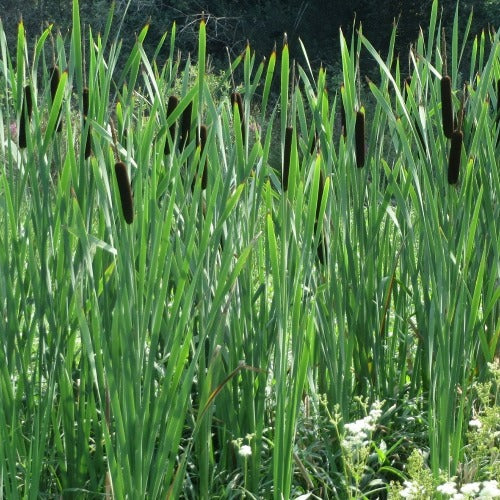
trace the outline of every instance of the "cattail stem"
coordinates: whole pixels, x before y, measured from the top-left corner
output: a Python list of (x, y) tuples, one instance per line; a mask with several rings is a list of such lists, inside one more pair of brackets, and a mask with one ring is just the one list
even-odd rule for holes
[[(50, 84), (51, 94), (51, 100), (53, 104), (55, 97), (58, 87), (60, 79), (60, 72), (58, 66), (54, 65), (51, 70)], [(62, 121), (60, 117), (61, 113), (61, 109), (59, 109), (56, 123), (57, 123), (56, 129), (57, 133), (62, 131)]]
[(453, 133), (454, 127), (454, 122), (452, 101), (451, 78), (447, 75), (442, 77), (441, 82), (441, 91), (442, 113), (442, 119), (443, 131), (446, 138), (451, 138)]
[(19, 148), (27, 148), (27, 129), (28, 129), (32, 112), (32, 100), (31, 87), (28, 85), (24, 87), (24, 97), (21, 111), (19, 133)]
[(293, 133), (293, 127), (287, 127), (285, 131), (285, 136), (284, 153), (282, 173), (282, 187), (283, 191), (288, 191), (289, 168), (290, 170), (291, 153)]
[[(169, 98), (167, 108), (167, 119), (171, 115), (179, 103), (179, 99), (176, 96), (172, 95)], [(169, 134), (173, 144), (175, 137), (176, 123), (174, 121), (169, 128)], [(165, 142), (164, 150), (164, 154), (166, 155), (170, 154), (170, 147), (169, 138), (167, 135)]]
[(448, 168), (448, 180), (449, 184), (456, 184), (458, 180), (459, 174), (460, 163), (461, 151), (463, 140), (463, 135), (462, 131), (458, 130), (453, 132), (451, 139), (451, 143), (450, 150)]
[(360, 110), (356, 112), (355, 135), (355, 143), (356, 159), (356, 163), (358, 168), (363, 168), (365, 163), (365, 114)]
[(120, 161), (115, 164), (115, 173), (120, 194), (122, 209), (123, 216), (126, 222), (130, 225), (133, 221), (133, 200), (131, 186), (130, 184), (126, 166), (123, 162)]

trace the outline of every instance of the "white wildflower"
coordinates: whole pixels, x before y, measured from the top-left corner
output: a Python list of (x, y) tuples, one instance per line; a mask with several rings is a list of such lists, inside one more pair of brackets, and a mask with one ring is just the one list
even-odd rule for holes
[(476, 428), (476, 429), (480, 429), (482, 426), (482, 424), (480, 420), (476, 419), (471, 419), (469, 422), (469, 427)]
[(480, 483), (479, 482), (475, 482), (471, 483), (467, 483), (461, 486), (460, 492), (464, 494), (471, 495), (478, 493), (480, 489)]
[(456, 486), (454, 482), (447, 482), (441, 485), (440, 485), (436, 488), (438, 492), (443, 494), (450, 495), (450, 496), (457, 493), (457, 491)]
[(481, 490), (478, 498), (499, 498), (500, 496), (500, 490), (498, 487), (498, 483), (495, 479), (490, 481), (483, 481)]
[(411, 500), (417, 500), (421, 498), (423, 492), (422, 487), (417, 484), (415, 484), (410, 481), (406, 481), (402, 484), (406, 487), (400, 491), (401, 498), (405, 498)]
[(240, 447), (239, 451), (239, 455), (245, 458), (249, 456), (251, 456), (252, 452), (251, 447), (247, 445), (244, 445)]
[(465, 500), (466, 496), (461, 493), (455, 493), (451, 498), (451, 500)]

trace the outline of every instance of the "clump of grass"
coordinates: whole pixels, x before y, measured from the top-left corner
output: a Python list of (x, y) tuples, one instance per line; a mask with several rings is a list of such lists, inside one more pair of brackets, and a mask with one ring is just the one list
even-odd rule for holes
[(365, 116), (363, 110), (358, 110), (356, 114), (355, 133), (355, 140), (356, 162), (358, 168), (363, 168), (365, 163)]
[(454, 129), (454, 119), (452, 101), (451, 79), (447, 74), (441, 78), (440, 84), (441, 88), (442, 119), (443, 130), (445, 137), (451, 139)]
[(282, 187), (283, 191), (287, 191), (288, 189), (289, 172), (290, 168), (291, 153), (293, 133), (293, 127), (287, 127), (285, 131), (284, 156), (283, 160), (282, 177)]
[[(51, 99), (53, 103), (57, 91), (60, 79), (60, 71), (58, 66), (54, 65), (51, 69), (50, 74), (50, 83)], [(61, 111), (60, 109), (58, 113), (56, 131), (61, 133), (62, 129), (62, 121), (60, 117)]]
[(122, 209), (123, 216), (126, 222), (130, 225), (133, 221), (133, 199), (131, 187), (128, 175), (126, 165), (120, 161), (115, 164), (115, 173), (119, 189)]
[[(167, 117), (170, 116), (177, 106), (180, 100), (175, 96), (171, 95), (168, 100), (167, 111)], [(171, 139), (173, 144), (175, 137), (176, 122), (175, 122), (170, 125), (169, 130), (169, 134)], [(171, 153), (170, 148), (169, 137), (167, 137), (165, 141), (164, 152), (165, 156)]]
[(463, 141), (463, 132), (459, 130), (454, 131), (451, 137), (451, 143), (449, 156), (448, 171), (448, 180), (449, 184), (455, 184), (458, 182), (460, 163), (461, 150)]
[(24, 96), (20, 119), (19, 136), (19, 147), (24, 149), (27, 145), (27, 130), (29, 127), (30, 120), (32, 113), (32, 101), (31, 86), (26, 84), (23, 91)]

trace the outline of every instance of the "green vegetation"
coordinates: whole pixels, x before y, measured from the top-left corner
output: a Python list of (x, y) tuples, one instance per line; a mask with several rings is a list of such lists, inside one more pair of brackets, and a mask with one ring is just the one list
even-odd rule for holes
[[(0, 410), (0, 496), (7, 498), (275, 498), (467, 498), (479, 492), (497, 495), (500, 304), (498, 171), (500, 33), (483, 32), (468, 44), (471, 17), (462, 37), (457, 7), (451, 32), (443, 38), (436, 0), (432, 5), (427, 34), (421, 34), (409, 54), (411, 79), (405, 79), (395, 55), (396, 30), (392, 31), (388, 52), (381, 55), (359, 29), (349, 39), (339, 32), (341, 73), (330, 75), (293, 62), (286, 44), (260, 64), (250, 46), (219, 75), (210, 71), (206, 22), (199, 22), (196, 63), (177, 57), (175, 24), (150, 55), (144, 50), (147, 24), (130, 44), (130, 33), (114, 29), (112, 10), (99, 36), (82, 28), (78, 0), (73, 0), (70, 45), (49, 27), (32, 43), (20, 23), (14, 52), (0, 24)], [(452, 144), (443, 133), (441, 77), (449, 74), (454, 131), (462, 139)], [(365, 87), (358, 63), (361, 56), (374, 59), (379, 75)], [(124, 52), (120, 37), (128, 37), (131, 49)], [(270, 93), (274, 79), (280, 88), (277, 98)], [(332, 77), (344, 85), (326, 88)]]

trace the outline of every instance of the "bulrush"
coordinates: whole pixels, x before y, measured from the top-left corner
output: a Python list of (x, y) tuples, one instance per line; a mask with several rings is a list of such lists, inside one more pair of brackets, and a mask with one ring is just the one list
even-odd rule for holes
[(233, 92), (231, 95), (231, 104), (234, 114), (234, 107), (237, 106), (241, 125), (241, 132), (243, 143), (245, 140), (245, 132), (244, 117), (244, 113), (243, 102), (241, 94), (238, 92)]
[(497, 146), (500, 140), (500, 133), (499, 135), (498, 131), (500, 128), (500, 77), (497, 81), (497, 107), (496, 120), (497, 140)]
[(441, 82), (441, 91), (442, 113), (442, 118), (443, 130), (444, 134), (447, 138), (451, 138), (453, 133), (454, 127), (454, 121), (452, 101), (451, 81), (450, 77), (447, 75), (442, 77)]
[(458, 130), (452, 133), (450, 150), (448, 168), (448, 180), (449, 184), (456, 184), (458, 180), (459, 175), (460, 161), (461, 151), (463, 139), (463, 135), (462, 131)]
[[(202, 155), (205, 148), (207, 137), (207, 129), (206, 125), (201, 125), (199, 131), (199, 137), (197, 137), (197, 143), (200, 147), (200, 159)], [(207, 162), (206, 158), (205, 158), (203, 166), (201, 185), (201, 189), (206, 189), (208, 181)]]
[[(167, 108), (167, 119), (171, 115), (179, 103), (179, 99), (176, 96), (172, 95), (169, 98)], [(173, 144), (175, 138), (175, 134), (176, 122), (173, 122), (169, 128), (169, 134)], [(166, 155), (170, 154), (170, 148), (168, 135), (165, 142), (164, 150), (164, 154)]]
[[(53, 102), (57, 91), (60, 79), (60, 72), (58, 66), (54, 65), (51, 70), (50, 84), (51, 94), (51, 101)], [(57, 119), (57, 124), (56, 131), (61, 133), (62, 129), (62, 120), (60, 119), (61, 109), (59, 109)]]
[(363, 112), (360, 110), (356, 112), (355, 135), (355, 143), (356, 159), (356, 163), (358, 168), (363, 168), (365, 163), (365, 117)]
[(497, 106), (496, 120), (497, 130), (498, 130), (500, 123), (500, 77), (497, 81)]
[(403, 98), (406, 99), (408, 95), (407, 87), (408, 89), (411, 85), (411, 76), (407, 76), (409, 77), (406, 77), (403, 83)]
[[(320, 177), (319, 182), (317, 203), (316, 210), (314, 230), (317, 231), (317, 227), (319, 223), (319, 217), (322, 200), (323, 196), (324, 188), (324, 179), (323, 174), (324, 173), (320, 172)], [(319, 239), (317, 250), (317, 255), (320, 262), (324, 265), (326, 258), (326, 243), (323, 231)]]
[(180, 143), (182, 148), (188, 143), (191, 126), (192, 102), (190, 102), (183, 112), (182, 117), (181, 130)]
[(133, 200), (131, 187), (128, 176), (127, 169), (124, 163), (120, 161), (115, 164), (115, 173), (119, 189), (121, 201), (123, 216), (126, 222), (130, 225), (133, 221)]
[[(87, 120), (89, 109), (89, 89), (86, 87), (84, 87), (82, 96), (83, 106), (83, 127), (85, 128)], [(89, 123), (87, 138), (86, 136), (85, 153), (84, 158), (87, 159), (91, 154), (91, 128)]]
[(26, 148), (27, 144), (27, 127), (28, 129), (32, 111), (32, 100), (31, 87), (28, 85), (24, 87), (24, 97), (21, 111), (19, 133), (19, 148)]
[(319, 139), (320, 141), (317, 131), (315, 131), (314, 134), (310, 150), (310, 154), (312, 155), (319, 147)]
[(282, 187), (283, 191), (288, 191), (288, 183), (290, 164), (291, 156), (291, 152), (293, 133), (293, 127), (287, 127), (285, 131), (285, 136), (284, 153), (282, 173)]
[(341, 86), (340, 97), (340, 104), (341, 124), (341, 133), (344, 138), (345, 139), (347, 135), (346, 116), (345, 109), (342, 96), (343, 85)]

